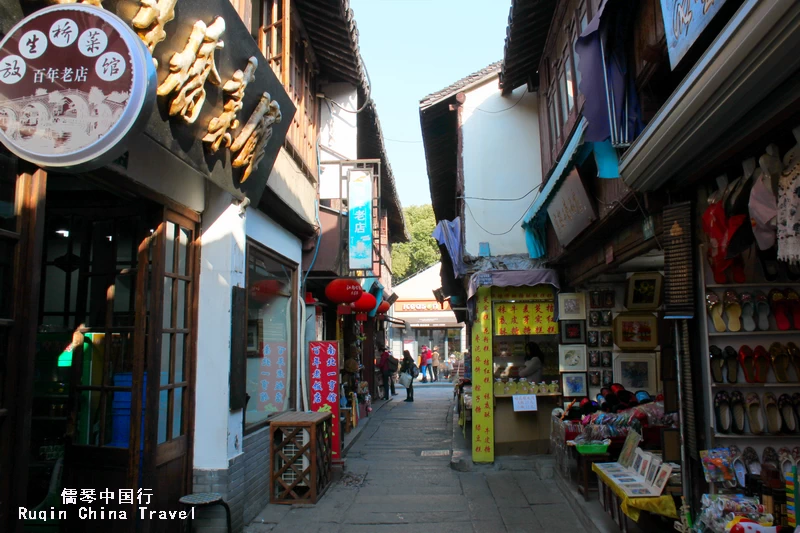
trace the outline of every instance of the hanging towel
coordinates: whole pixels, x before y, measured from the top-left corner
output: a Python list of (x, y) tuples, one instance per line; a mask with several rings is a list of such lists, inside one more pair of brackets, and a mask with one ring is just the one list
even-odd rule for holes
[(778, 259), (793, 264), (800, 262), (800, 214), (798, 210), (800, 203), (800, 144), (787, 153), (783, 160), (784, 168), (779, 183), (777, 233), (778, 245)]

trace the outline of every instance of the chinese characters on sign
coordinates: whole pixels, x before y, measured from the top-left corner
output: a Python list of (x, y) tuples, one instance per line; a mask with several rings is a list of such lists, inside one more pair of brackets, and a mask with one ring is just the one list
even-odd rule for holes
[(726, 0), (661, 0), (661, 7), (671, 68), (674, 69), (695, 41), (721, 8)]
[(542, 285), (534, 287), (520, 287), (492, 288), (492, 298), (497, 301), (492, 304), (492, 308), (494, 319), (494, 331), (496, 335), (550, 335), (559, 333), (558, 324), (554, 317), (555, 309), (553, 288), (549, 285)]
[(332, 412), (332, 457), (335, 462), (340, 460), (341, 454), (341, 439), (339, 425), (339, 351), (338, 341), (313, 341), (309, 343), (310, 370), (311, 374), (310, 381), (310, 394), (311, 412)]
[[(175, 6), (178, 0), (140, 0), (140, 7), (133, 19), (131, 23), (139, 36), (152, 54), (157, 44), (163, 41), (166, 37), (166, 33), (164, 27), (167, 23), (173, 20), (175, 16)], [(158, 61), (153, 57), (154, 66), (158, 67)]]
[(260, 364), (257, 405), (257, 410), (261, 412), (276, 412), (284, 410), (287, 397), (287, 375), (288, 369), (287, 362), (289, 358), (288, 348), (286, 342), (265, 342), (262, 349)]
[(477, 318), (472, 329), (473, 340), (472, 345), (472, 457), (474, 462), (494, 462), (494, 412), (493, 379), (492, 334), (491, 287), (479, 287), (477, 294)]
[(372, 251), (373, 245), (372, 199), (373, 187), (372, 171), (367, 170), (349, 170), (348, 175), (349, 242), (349, 270), (371, 270), (373, 255)]
[(534, 394), (516, 394), (512, 396), (513, 405), (513, 409), (515, 412), (530, 411), (538, 411), (537, 396)]
[(232, 153), (238, 153), (231, 165), (235, 168), (244, 167), (244, 172), (241, 178), (241, 182), (246, 181), (250, 175), (257, 167), (264, 155), (264, 148), (272, 135), (272, 125), (281, 122), (282, 118), (280, 107), (277, 101), (271, 101), (269, 93), (264, 92), (258, 105), (230, 147)]
[(232, 78), (225, 83), (223, 90), (226, 98), (222, 113), (210, 121), (208, 128), (208, 133), (204, 136), (203, 141), (209, 144), (208, 149), (215, 154), (223, 143), (227, 147), (231, 146), (232, 138), (229, 130), (233, 130), (239, 128), (239, 121), (236, 116), (243, 106), (242, 102), (247, 85), (255, 79), (255, 71), (258, 65), (257, 57), (253, 56), (248, 59), (248, 64), (244, 71), (238, 70), (233, 74)]
[(590, 225), (595, 218), (594, 210), (576, 169), (573, 169), (555, 194), (547, 209), (548, 214), (559, 242), (565, 246)]

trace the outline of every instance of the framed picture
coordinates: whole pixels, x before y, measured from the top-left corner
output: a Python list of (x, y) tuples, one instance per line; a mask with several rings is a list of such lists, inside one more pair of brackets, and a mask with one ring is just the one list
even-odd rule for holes
[(657, 458), (652, 458), (647, 473), (645, 477), (646, 482), (652, 485), (654, 482), (658, 471), (660, 466), (660, 462)]
[(629, 310), (650, 310), (657, 309), (661, 304), (661, 297), (663, 277), (659, 272), (648, 272), (646, 273), (634, 273), (628, 280), (626, 295), (626, 308)]
[(644, 459), (644, 452), (640, 448), (636, 448), (634, 453), (635, 453), (632, 465), (631, 466), (632, 470), (637, 473), (640, 471), (642, 463)]
[(594, 310), (589, 312), (589, 327), (599, 327), (601, 318), (601, 311)]
[(586, 320), (586, 314), (585, 293), (561, 293), (558, 295), (559, 311), (559, 320)]
[(601, 366), (601, 359), (600, 352), (596, 350), (590, 350), (589, 353), (589, 367), (597, 367)]
[(656, 369), (656, 356), (652, 353), (643, 353), (639, 354), (615, 354), (614, 359), (614, 374), (616, 377), (616, 381), (628, 390), (633, 391), (644, 390), (653, 395), (657, 394)]
[(599, 345), (600, 335), (599, 331), (595, 330), (588, 330), (588, 339), (587, 343), (589, 347), (598, 347)]
[(662, 491), (665, 487), (667, 483), (672, 472), (672, 467), (668, 463), (664, 462), (660, 467), (654, 481), (653, 485), (658, 489)]
[(600, 327), (611, 327), (613, 322), (612, 317), (612, 310), (605, 310), (600, 312), (601, 313), (600, 320)]
[(586, 341), (586, 336), (585, 321), (581, 320), (565, 320), (560, 321), (561, 339), (561, 344), (584, 344)]
[(650, 350), (655, 349), (658, 345), (658, 330), (657, 317), (650, 313), (636, 313), (627, 312), (621, 313), (614, 318), (613, 334), (616, 345), (622, 350), (635, 351)]
[(590, 307), (594, 309), (603, 308), (603, 295), (602, 291), (592, 291), (588, 294), (590, 294)]
[(615, 291), (611, 290), (607, 290), (603, 292), (603, 307), (608, 308), (614, 308), (616, 304), (615, 303)]
[(612, 352), (610, 351), (602, 351), (601, 354), (601, 366), (605, 368), (612, 368)]
[(559, 372), (585, 372), (587, 369), (587, 353), (585, 345), (559, 345)]
[(562, 385), (563, 395), (566, 397), (585, 397), (588, 395), (587, 376), (586, 372), (576, 372), (574, 373), (562, 373)]
[(601, 371), (597, 370), (592, 370), (594, 371), (589, 371), (589, 383), (591, 387), (597, 387), (601, 386)]
[(613, 335), (611, 330), (601, 331), (600, 338), (600, 346), (605, 347), (613, 347)]
[(605, 386), (609, 386), (613, 384), (613, 374), (611, 370), (603, 370), (602, 373), (602, 385)]
[(638, 473), (641, 477), (646, 477), (647, 472), (652, 460), (652, 454), (646, 452), (642, 452), (642, 456), (643, 456), (641, 464)]

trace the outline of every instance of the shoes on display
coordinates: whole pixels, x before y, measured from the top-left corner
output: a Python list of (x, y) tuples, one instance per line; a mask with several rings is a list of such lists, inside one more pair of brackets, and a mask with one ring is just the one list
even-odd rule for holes
[(727, 373), (727, 383), (734, 384), (738, 382), (738, 370), (739, 366), (738, 361), (738, 354), (734, 348), (726, 345), (724, 353), (725, 366)]
[[(789, 353), (786, 348), (776, 341), (770, 347), (769, 352), (775, 376), (777, 382), (781, 383), (785, 383), (789, 381), (789, 375), (788, 370), (790, 362), (790, 358)], [(764, 376), (765, 379), (761, 382), (766, 382), (766, 376)], [(757, 363), (757, 371), (759, 366)]]
[[(791, 400), (794, 412), (799, 426), (800, 424), (800, 393), (795, 393), (791, 395)], [(800, 447), (797, 448), (800, 450)]]
[(767, 431), (770, 434), (775, 435), (780, 433), (782, 425), (780, 412), (778, 408), (778, 403), (773, 393), (768, 393), (764, 395), (764, 407), (766, 415)]
[(769, 465), (773, 466), (776, 470), (780, 470), (780, 461), (779, 456), (775, 449), (770, 446), (764, 448), (762, 455), (762, 465)]
[(754, 377), (755, 375), (755, 364), (753, 351), (748, 345), (742, 345), (739, 350), (739, 357), (738, 359), (744, 375), (746, 383), (755, 383)]
[(766, 381), (770, 366), (770, 358), (765, 348), (759, 345), (754, 349), (754, 365), (755, 371), (753, 377), (753, 383), (766, 383)]
[(725, 358), (722, 351), (719, 347), (713, 345), (709, 347), (709, 352), (711, 372), (712, 377), (715, 383), (723, 383), (723, 369), (725, 362)]
[(714, 327), (717, 332), (725, 332), (727, 328), (723, 319), (723, 306), (717, 294), (712, 291), (707, 291), (706, 296), (706, 304), (709, 316), (711, 317)]
[(781, 433), (794, 434), (797, 432), (797, 418), (791, 398), (788, 394), (782, 394), (778, 399), (778, 406), (782, 421), (781, 428)]
[(793, 342), (789, 342), (786, 344), (786, 348), (789, 354), (791, 363), (794, 368), (795, 374), (795, 381), (800, 382), (800, 348)]
[(746, 398), (747, 412), (751, 433), (755, 435), (759, 435), (764, 433), (764, 415), (761, 406), (761, 401), (757, 393), (749, 393)]
[(715, 396), (714, 405), (717, 433), (729, 434), (731, 430), (731, 418), (730, 399), (726, 391), (720, 391)]
[(727, 320), (727, 326), (729, 331), (734, 332), (739, 332), (742, 328), (741, 320), (742, 310), (739, 298), (735, 291), (731, 290), (727, 290), (724, 294), (724, 310)]
[(744, 292), (740, 294), (742, 328), (746, 331), (750, 332), (755, 331), (757, 327), (755, 317), (756, 303), (751, 293)]
[(796, 465), (794, 460), (788, 447), (782, 447), (778, 452), (781, 473), (784, 479), (784, 482), (790, 478), (792, 470), (792, 467)]
[(745, 402), (743, 394), (739, 391), (733, 391), (730, 396), (731, 419), (732, 417), (731, 431), (736, 434), (744, 434), (745, 430)]
[(761, 464), (758, 457), (757, 453), (752, 447), (748, 446), (744, 450), (742, 454), (742, 458), (746, 466), (749, 473), (760, 477), (761, 471)]
[(774, 289), (769, 292), (768, 298), (771, 306), (772, 315), (774, 315), (777, 328), (782, 331), (790, 329), (790, 323), (788, 315), (789, 310), (785, 295), (782, 290)]
[(800, 295), (794, 290), (790, 288), (785, 290), (784, 293), (785, 294), (789, 312), (794, 329), (800, 329)]
[(740, 487), (744, 488), (746, 480), (747, 468), (743, 459), (741, 450), (737, 446), (733, 445), (729, 447), (731, 456), (731, 466), (734, 471), (736, 482)]
[(786, 271), (787, 278), (791, 281), (795, 282), (800, 280), (800, 266), (796, 264), (788, 263), (783, 263)]
[(774, 247), (767, 250), (761, 250), (757, 248), (757, 254), (763, 270), (764, 278), (768, 281), (777, 281), (779, 270), (779, 265), (777, 259), (777, 249)]
[(769, 330), (770, 326), (769, 320), (770, 308), (769, 301), (766, 295), (763, 292), (759, 291), (754, 294), (756, 304), (757, 324), (759, 330), (765, 331)]

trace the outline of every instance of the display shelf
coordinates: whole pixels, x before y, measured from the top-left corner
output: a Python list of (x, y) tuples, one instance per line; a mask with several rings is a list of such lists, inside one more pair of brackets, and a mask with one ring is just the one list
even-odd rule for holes
[(769, 335), (773, 336), (778, 335), (795, 335), (800, 337), (800, 330), (796, 330), (772, 330), (764, 331), (758, 330), (750, 332), (745, 331), (733, 332), (728, 331), (724, 332), (710, 331), (708, 336), (712, 337), (743, 336), (763, 336)]
[(31, 420), (50, 421), (66, 421), (67, 417), (66, 416), (62, 417), (46, 416), (33, 416), (32, 415)]
[[(558, 392), (559, 393), (536, 393), (535, 395), (538, 397), (549, 397), (562, 396), (562, 393)], [(494, 395), (495, 398), (510, 398), (519, 394), (503, 394), (501, 395)]]
[(734, 383), (730, 384), (726, 383), (713, 383), (711, 388), (720, 389), (731, 389), (735, 388), (750, 389), (773, 388), (787, 388), (800, 387), (800, 382), (788, 382), (786, 383)]
[(797, 434), (778, 435), (768, 434), (759, 435), (747, 434), (730, 434), (714, 433), (714, 438), (725, 439), (786, 439), (788, 438), (795, 439), (799, 438)]
[(724, 289), (747, 288), (777, 288), (779, 289), (793, 287), (800, 287), (800, 282), (785, 282), (777, 281), (775, 282), (757, 282), (749, 283), (715, 284), (717, 283), (705, 285), (707, 289)]

